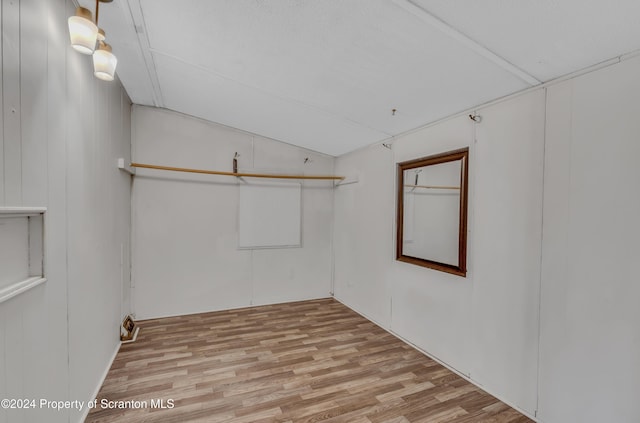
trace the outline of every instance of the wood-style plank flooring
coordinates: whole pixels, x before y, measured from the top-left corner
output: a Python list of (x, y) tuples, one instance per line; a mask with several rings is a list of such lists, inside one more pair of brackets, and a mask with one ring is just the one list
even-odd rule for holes
[[(143, 321), (138, 339), (135, 343), (123, 345), (98, 395), (98, 407), (91, 411), (86, 422), (132, 423), (153, 422), (163, 423), (204, 422), (255, 423), (278, 422), (351, 422), (358, 423), (447, 422), (466, 423), (470, 422), (523, 423), (532, 421), (451, 372), (335, 300), (326, 299)], [(102, 400), (114, 401), (111, 405), (128, 406), (116, 401), (138, 401), (141, 408), (103, 409), (100, 405)], [(166, 407), (173, 401), (174, 408), (158, 408), (151, 400), (163, 400)]]

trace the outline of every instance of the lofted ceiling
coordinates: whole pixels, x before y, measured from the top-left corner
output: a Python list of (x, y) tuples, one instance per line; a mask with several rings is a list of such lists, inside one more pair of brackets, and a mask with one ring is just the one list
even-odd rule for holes
[[(640, 49), (640, 1), (636, 0), (455, 0), (118, 0), (101, 6), (100, 23), (119, 60), (117, 74), (134, 103), (166, 108), (335, 156), (372, 144), (469, 108)], [(79, 0), (83, 6), (94, 9), (92, 0)]]

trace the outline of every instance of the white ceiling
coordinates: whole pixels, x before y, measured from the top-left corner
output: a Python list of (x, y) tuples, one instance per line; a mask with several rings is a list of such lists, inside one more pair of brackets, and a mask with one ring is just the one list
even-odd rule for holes
[[(295, 0), (118, 0), (101, 6), (99, 25), (107, 31), (107, 38), (119, 60), (117, 73), (134, 103), (162, 107), (336, 156), (379, 141), (482, 103), (521, 90), (640, 48), (640, 1), (634, 0)], [(93, 10), (93, 0), (80, 0), (81, 4)]]

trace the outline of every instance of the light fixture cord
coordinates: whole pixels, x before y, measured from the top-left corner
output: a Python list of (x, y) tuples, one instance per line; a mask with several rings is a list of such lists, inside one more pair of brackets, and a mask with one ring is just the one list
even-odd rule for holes
[(98, 25), (99, 9), (99, 5), (100, 1), (98, 0), (96, 0), (95, 13), (95, 23), (97, 27)]

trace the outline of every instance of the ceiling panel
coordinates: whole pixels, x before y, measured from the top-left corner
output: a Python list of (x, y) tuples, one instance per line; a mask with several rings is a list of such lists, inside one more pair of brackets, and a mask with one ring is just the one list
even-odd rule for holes
[[(305, 2), (296, 1), (262, 2), (236, 0), (229, 2), (211, 2), (144, 0), (142, 6), (150, 45), (155, 57), (169, 58), (210, 73), (208, 79), (218, 80), (216, 98), (229, 106), (224, 113), (199, 112), (199, 116), (232, 126), (236, 126), (285, 141), (333, 154), (340, 154), (418, 126), (471, 106), (527, 87), (524, 82), (388, 1), (380, 0)], [(282, 103), (294, 105), (300, 122), (312, 124), (314, 135), (327, 134), (332, 139), (346, 138), (339, 149), (323, 147), (332, 140), (305, 140), (313, 136), (306, 134), (294, 136), (288, 123), (259, 120), (235, 99), (249, 97), (270, 98), (282, 108)], [(182, 83), (181, 78), (173, 79), (163, 74), (161, 86), (166, 107), (180, 110), (193, 99), (190, 91), (168, 86)], [(328, 115), (332, 121), (343, 121), (363, 134), (378, 132), (378, 137), (366, 139), (351, 132), (342, 133), (345, 123), (318, 130), (326, 121)], [(167, 22), (173, 22), (173, 31), (166, 31)]]
[(533, 1), (513, 0), (411, 0), (416, 4), (525, 71), (542, 81), (547, 81), (579, 70), (640, 48), (640, 1), (636, 0), (537, 0)]
[(118, 74), (134, 103), (163, 107), (336, 156), (401, 133), (538, 83), (585, 67), (640, 47), (640, 1), (620, 0), (612, 4), (594, 0), (541, 0), (532, 2), (497, 0), (261, 0), (121, 0), (101, 6), (101, 24), (119, 59)]
[(168, 108), (184, 113), (313, 150), (332, 155), (338, 155), (348, 151), (352, 144), (364, 145), (388, 138), (387, 134), (348, 121), (340, 116), (332, 115), (310, 107), (304, 104), (278, 98), (250, 87), (222, 78), (198, 68), (158, 54), (155, 59), (160, 82), (163, 88), (163, 95)]

